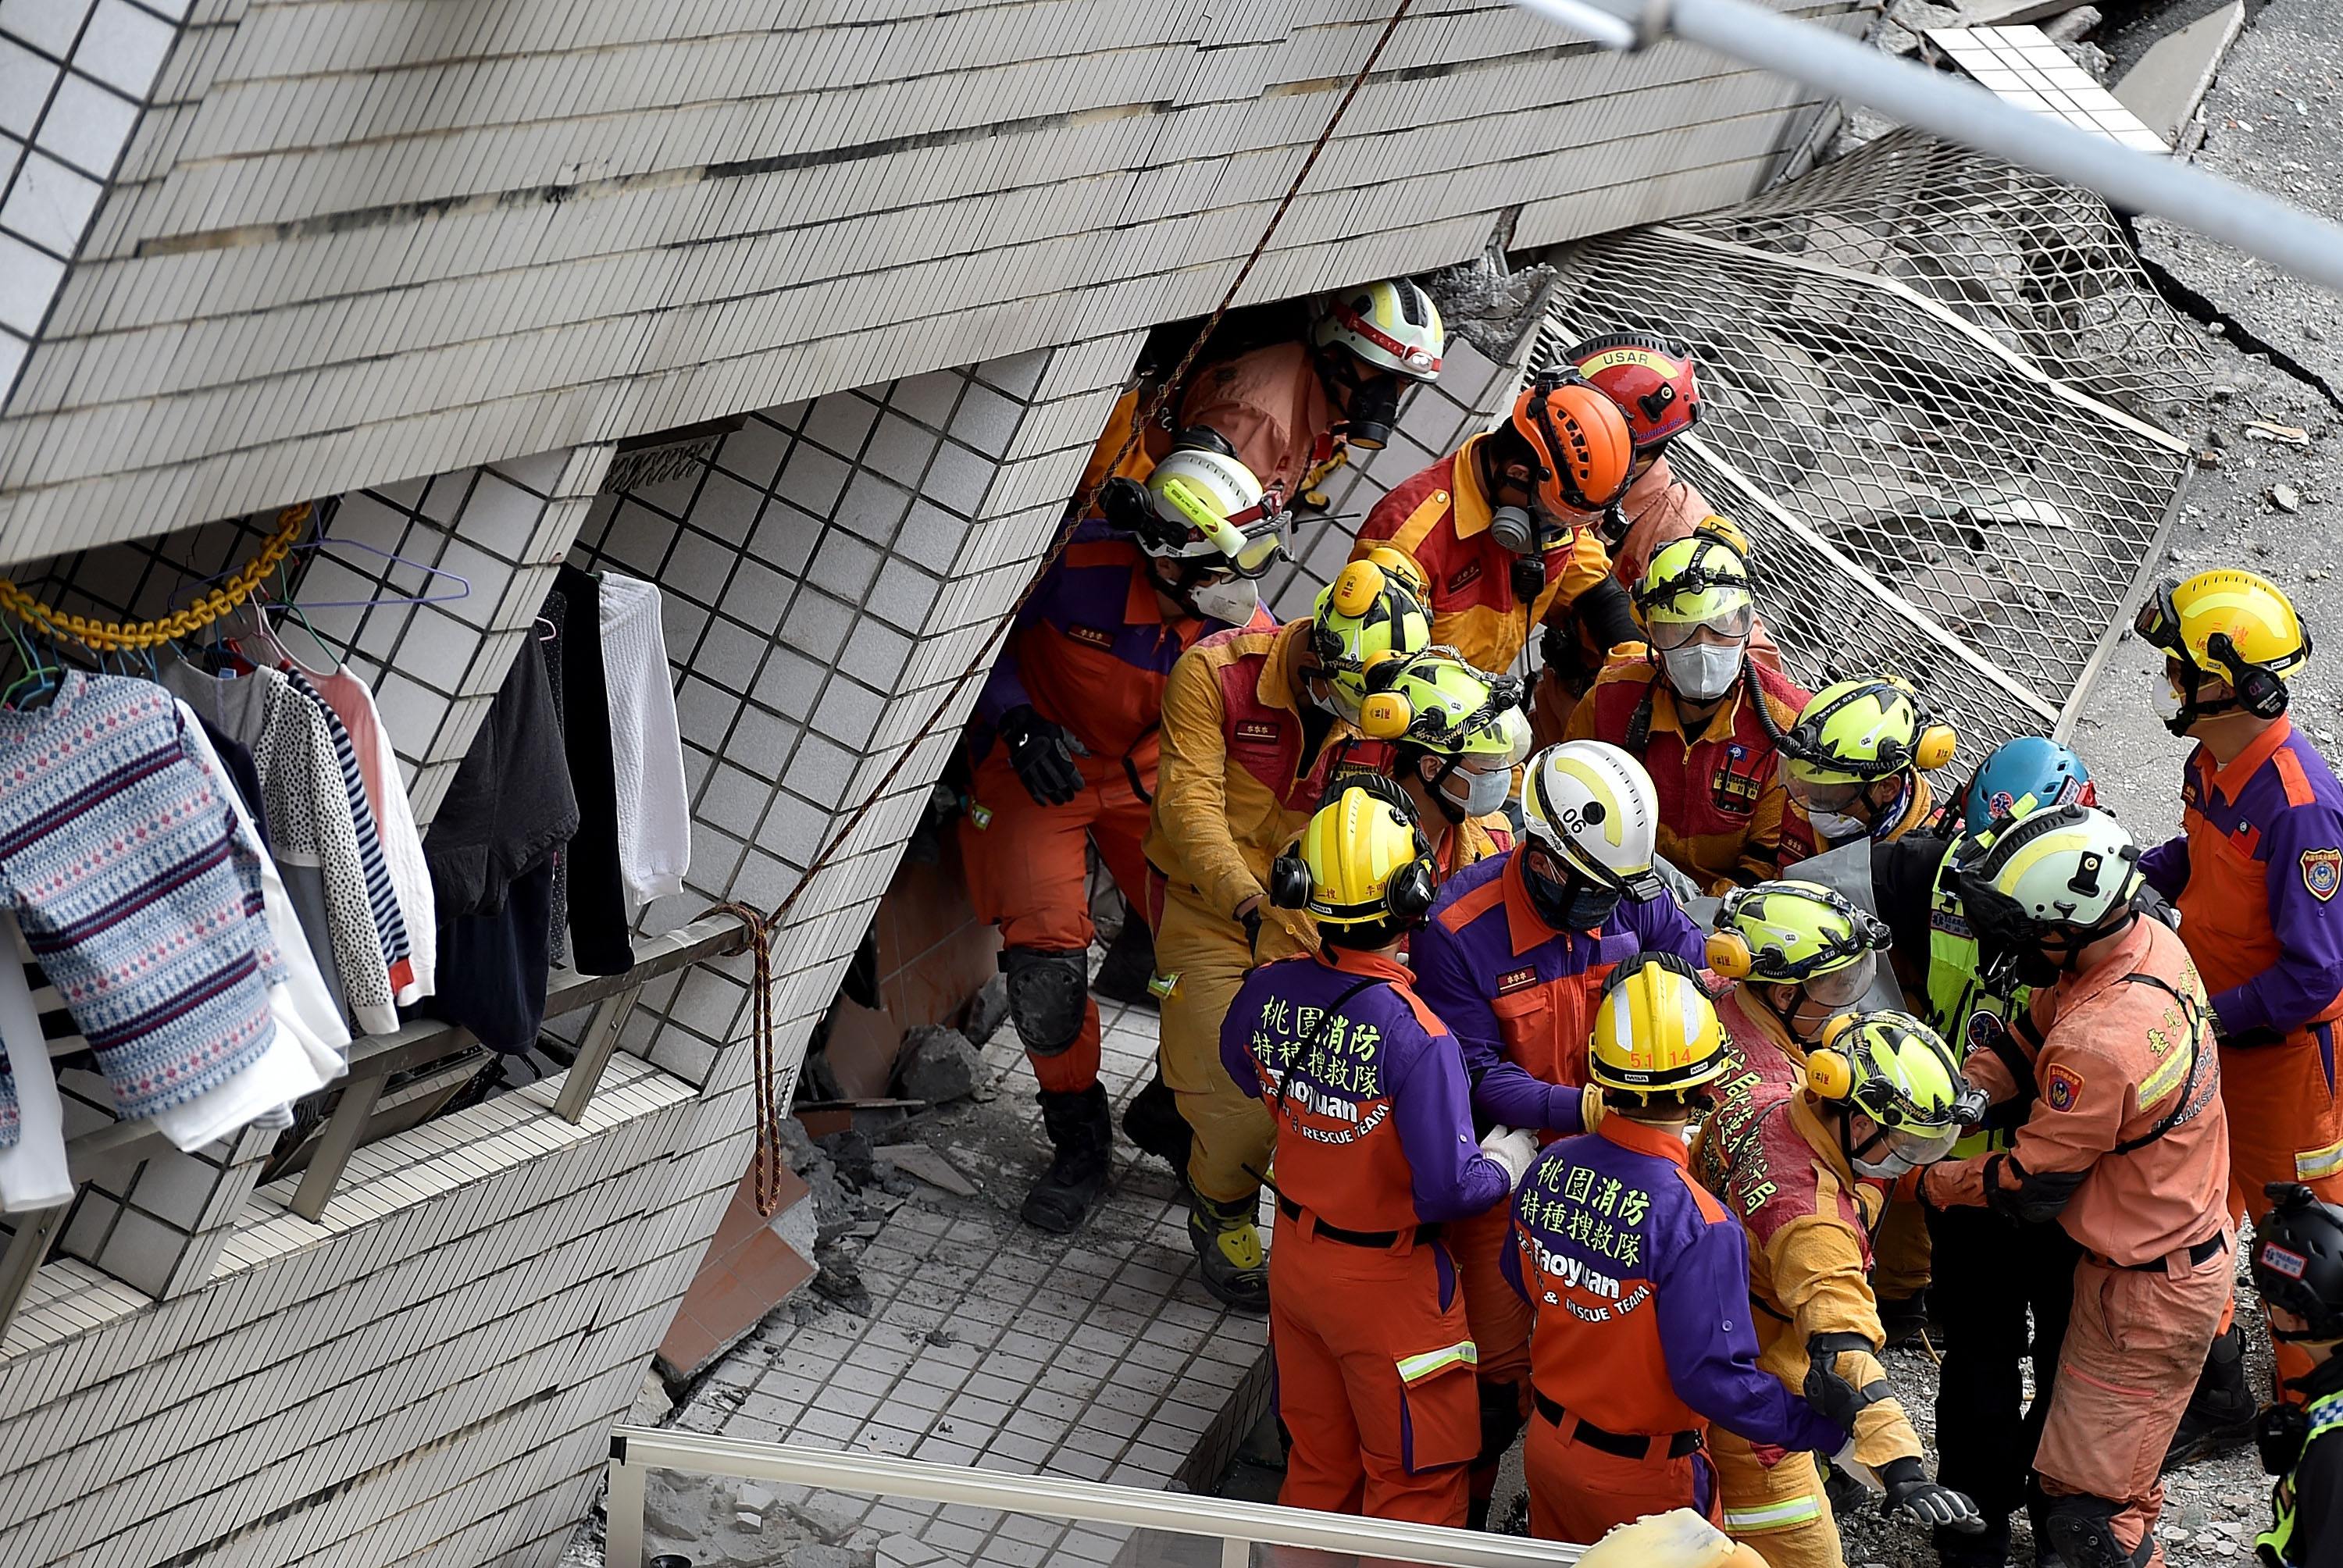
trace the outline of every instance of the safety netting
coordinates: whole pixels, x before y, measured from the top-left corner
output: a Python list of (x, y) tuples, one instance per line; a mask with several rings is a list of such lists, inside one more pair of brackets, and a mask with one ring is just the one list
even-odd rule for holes
[[(1966, 759), (2011, 735), (2056, 729), (2168, 528), (2191, 459), (2186, 441), (2094, 394), (2120, 388), (2193, 397), (2184, 326), (2146, 286), (2096, 317), (2043, 307), (2018, 329), (2015, 309), (1996, 309), (2012, 276), (1995, 257), (2024, 254), (2025, 237), (2078, 211), (2112, 228), (2097, 199), (2012, 170), (1989, 179), (1986, 159), (1898, 136), (1742, 206), (1685, 224), (1601, 236), (1558, 257), (1562, 283), (1534, 366), (1595, 332), (1644, 328), (1688, 340), (1699, 358), (1704, 402), (1700, 425), (1672, 451), (1673, 466), (1748, 531), (1756, 548), (1761, 606), (1796, 676), (1810, 683), (1886, 671), (1909, 677), (1963, 732)], [(1916, 201), (1914, 169), (1968, 169), (1961, 196)], [(1906, 257), (1932, 256), (1924, 289)], [(1958, 235), (2021, 236), (1992, 247)]]

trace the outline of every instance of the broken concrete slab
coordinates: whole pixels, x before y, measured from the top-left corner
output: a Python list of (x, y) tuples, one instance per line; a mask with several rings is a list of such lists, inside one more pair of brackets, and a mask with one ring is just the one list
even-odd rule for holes
[(2210, 85), (2226, 54), (2246, 25), (2245, 0), (2231, 0), (2230, 4), (2157, 41), (2111, 88), (2114, 95), (2169, 145), (2175, 142)]
[(909, 1142), (884, 1146), (880, 1151), (880, 1157), (903, 1172), (946, 1191), (963, 1197), (974, 1197), (978, 1191), (977, 1186), (953, 1165), (947, 1157), (924, 1144)]
[(2080, 7), (2082, 0), (1969, 0), (1961, 8), (1963, 26), (2015, 25), (2040, 23)]

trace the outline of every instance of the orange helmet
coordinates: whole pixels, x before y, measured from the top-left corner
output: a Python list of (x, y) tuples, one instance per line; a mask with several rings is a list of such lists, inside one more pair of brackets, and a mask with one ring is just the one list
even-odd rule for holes
[(1542, 372), (1516, 399), (1510, 420), (1513, 432), (1528, 444), (1538, 469), (1537, 492), (1549, 512), (1594, 515), (1619, 499), (1628, 487), (1634, 451), (1630, 427), (1619, 407), (1572, 369)]
[(1564, 357), (1589, 383), (1606, 395), (1626, 417), (1637, 451), (1662, 445), (1696, 423), (1702, 403), (1690, 347), (1651, 333), (1618, 332), (1594, 337), (1565, 350)]

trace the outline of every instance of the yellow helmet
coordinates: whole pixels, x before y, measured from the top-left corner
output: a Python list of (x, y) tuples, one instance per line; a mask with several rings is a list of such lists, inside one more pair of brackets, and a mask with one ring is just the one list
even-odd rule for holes
[[(1885, 923), (1829, 888), (1805, 880), (1781, 880), (1733, 890), (1722, 900), (1705, 953), (1710, 969), (1731, 979), (1806, 985), (1818, 1000), (1852, 1003), (1868, 990), (1877, 954), (1890, 947), (1893, 938)], [(1817, 988), (1810, 983), (1828, 976), (1839, 983)]]
[[(2167, 582), (2140, 608), (2134, 630), (2185, 669), (2179, 708), (2164, 720), (2173, 734), (2184, 737), (2198, 719), (2240, 709), (2268, 719), (2285, 713), (2288, 699), (2286, 678), (2304, 668), (2313, 650), (2312, 638), (2288, 597), (2268, 579), (2243, 570), (2223, 569), (2199, 573), (2177, 584)], [(2229, 684), (2233, 699), (2207, 706), (2197, 701), (2197, 690), (2204, 675)]]
[(1625, 959), (1607, 977), (1597, 1010), (1589, 1054), (1589, 1076), (1607, 1090), (1637, 1092), (1684, 1091), (1713, 1081), (1725, 1072), (1730, 1061), (1715, 1009), (1697, 971), (1682, 959), (1665, 951), (1645, 950)]
[(1367, 696), (1366, 671), (1387, 659), (1410, 658), (1432, 645), (1431, 615), (1425, 607), (1428, 592), (1420, 573), (1405, 556), (1389, 548), (1377, 548), (1365, 558), (1349, 562), (1316, 598), (1310, 638), (1339, 712), (1348, 722), (1358, 723)]
[(1816, 693), (1803, 709), (1795, 725), (1775, 741), (1792, 777), (1809, 785), (1865, 784), (1910, 770), (1940, 769), (1951, 760), (1958, 740), (1953, 729), (1938, 720), (1908, 684), (1891, 677), (1839, 681)]
[(1880, 1010), (1840, 1017), (1825, 1029), (1820, 1046), (1805, 1057), (1805, 1086), (1817, 1099), (1844, 1105), (1875, 1122), (1875, 1132), (1860, 1145), (1844, 1144), (1854, 1169), (1866, 1176), (1891, 1177), (1946, 1157), (1977, 1111), (1951, 1048), (1924, 1022), (1900, 1010)]
[(1680, 646), (1683, 636), (1668, 641), (1658, 628), (1664, 627), (1692, 628), (1709, 624), (1728, 637), (1746, 638), (1755, 620), (1754, 588), (1747, 565), (1748, 543), (1737, 525), (1725, 517), (1711, 515), (1687, 538), (1671, 541), (1653, 555), (1642, 580), (1634, 587), (1634, 602), (1638, 618), (1654, 633), (1654, 647)]
[(1305, 909), (1320, 926), (1344, 929), (1387, 921), (1413, 926), (1427, 913), (1438, 888), (1432, 853), (1415, 825), (1412, 808), (1395, 783), (1377, 775), (1347, 781), (1334, 799), (1313, 814), (1294, 849), (1272, 866), (1271, 901), (1282, 907)]
[(1358, 726), (1372, 739), (1406, 741), (1440, 755), (1516, 765), (1527, 757), (1530, 741), (1527, 721), (1521, 713), (1522, 685), (1511, 677), (1488, 675), (1467, 665), (1446, 649), (1433, 648), (1407, 658), (1383, 660), (1366, 671), (1367, 691)]

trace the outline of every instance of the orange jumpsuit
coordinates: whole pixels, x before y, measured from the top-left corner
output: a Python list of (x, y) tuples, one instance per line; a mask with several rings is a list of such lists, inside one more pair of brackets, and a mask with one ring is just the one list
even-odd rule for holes
[[(2039, 1223), (2054, 1217), (2087, 1252), (2077, 1269), (2073, 1310), (2035, 1469), (2056, 1510), (2059, 1497), (2093, 1497), (2117, 1506), (2110, 1524), (2120, 1549), (2134, 1553), (2152, 1533), (2163, 1499), (2159, 1465), (2191, 1396), (2230, 1295), (2232, 1231), (2224, 1206), (2230, 1146), (2205, 991), (2181, 940), (2155, 920), (2139, 917), (2110, 957), (2036, 992), (2014, 1037), (2035, 1049), (2034, 1082), (2019, 1086), (1992, 1051), (1972, 1053), (1964, 1070), (1996, 1100), (2037, 1094), (2009, 1150), (1927, 1169), (1920, 1181), (1923, 1198), (1937, 1206), (1987, 1203)], [(2150, 1547), (2147, 1563), (2163, 1562), (2160, 1547)]]
[[(961, 820), (960, 833), (970, 898), (980, 918), (999, 926), (1005, 947), (1081, 953), (1092, 941), (1086, 846), (1093, 843), (1133, 911), (1146, 909), (1145, 861), (1141, 849), (1157, 769), (1157, 732), (1165, 683), (1180, 654), (1221, 623), (1164, 618), (1140, 551), (1128, 538), (1097, 522), (1082, 523), (1026, 602), (978, 700), (972, 811)], [(1064, 729), (1081, 749), (1075, 759), (1085, 787), (1065, 806), (1043, 805), (1028, 793), (990, 728), (1021, 705)], [(1043, 1090), (1081, 1093), (1097, 1081), (1101, 1017), (1090, 1000), (1079, 1034), (1064, 1051), (1029, 1053)], [(1253, 629), (1272, 628), (1275, 622), (1261, 610)]]
[[(1175, 663), (1164, 692), (1158, 789), (1145, 839), (1158, 974), (1164, 985), (1159, 1049), (1161, 1069), (1194, 1134), (1188, 1175), (1199, 1192), (1217, 1202), (1237, 1203), (1256, 1191), (1271, 1154), (1271, 1120), (1223, 1070), (1219, 1053), (1222, 1021), (1247, 971), (1258, 963), (1316, 949), (1315, 927), (1300, 911), (1272, 908), (1264, 897), (1271, 859), (1304, 828), (1335, 779), (1349, 772), (1385, 772), (1392, 751), (1312, 705), (1299, 686), (1298, 667), (1311, 627), (1300, 620), (1275, 631), (1228, 631), (1201, 640)], [(1237, 906), (1261, 896), (1258, 949), (1236, 913)]]
[(1414, 561), (1429, 585), (1434, 643), (1453, 647), (1464, 662), (1481, 670), (1503, 674), (1511, 668), (1528, 640), (1531, 628), (1554, 618), (1608, 575), (1608, 558), (1593, 528), (1582, 528), (1557, 541), (1544, 555), (1546, 584), (1533, 604), (1524, 605), (1513, 596), (1510, 574), (1514, 557), (1489, 532), (1493, 508), (1479, 481), (1474, 453), (1483, 437), (1476, 437), (1392, 490), (1371, 510), (1359, 533), (1352, 558), (1363, 558), (1377, 544), (1393, 547)]
[[(2343, 1097), (2337, 1093), (2336, 1033), (2343, 1014), (2343, 906), (2335, 901), (2343, 876), (2343, 787), (2309, 741), (2283, 716), (2227, 767), (2217, 769), (2201, 746), (2190, 758), (2184, 781), (2184, 836), (2143, 855), (2140, 869), (2182, 911), (2184, 940), (2200, 968), (2221, 1031), (2222, 1092), (2231, 1134), (2227, 1204), (2233, 1223), (2263, 1209), (2265, 1182), (2302, 1181), (2328, 1201), (2343, 1201)], [(2281, 1383), (2312, 1370), (2305, 1352), (2281, 1341), (2276, 1349)]]
[[(1336, 419), (1308, 347), (1297, 341), (1270, 345), (1192, 370), (1177, 410), (1160, 415), (1116, 472), (1141, 481), (1171, 449), (1176, 431), (1201, 425), (1224, 437), (1263, 487), (1292, 500), (1312, 470), (1329, 463), (1343, 444), (1330, 433)], [(1105, 477), (1152, 391), (1143, 387), (1123, 394), (1093, 450), (1083, 479), (1083, 496)]]
[[(1703, 1179), (1747, 1225), (1761, 1366), (1802, 1392), (1810, 1364), (1809, 1341), (1817, 1334), (1853, 1333), (1877, 1348), (1885, 1340), (1866, 1272), (1872, 1261), (1868, 1237), (1886, 1195), (1875, 1183), (1857, 1181), (1834, 1131), (1822, 1123), (1803, 1089), (1767, 1083), (1753, 1090), (1737, 1126), (1729, 1131), (1713, 1123), (1697, 1151)], [(1744, 1437), (1719, 1430), (1711, 1442), (1723, 1495), (1725, 1530), (1777, 1568), (1844, 1568), (1839, 1536), (1818, 1468), (1802, 1453), (1768, 1467)], [(1924, 1451), (1899, 1402), (1891, 1393), (1869, 1402), (1856, 1416), (1854, 1459), (1874, 1470)], [(1833, 1371), (1859, 1390), (1883, 1384), (1886, 1374), (1873, 1350), (1839, 1351)], [(1744, 1046), (1762, 1060), (1764, 1046)]]
[[(1651, 698), (1647, 738), (1640, 758), (1653, 779), (1660, 809), (1659, 853), (1712, 893), (1773, 879), (1786, 795), (1778, 775), (1778, 755), (1739, 688), (1710, 719), (1697, 739), (1686, 739), (1671, 693), (1644, 644), (1615, 648), (1594, 687), (1571, 717), (1566, 738), (1599, 739), (1624, 747), (1647, 692)], [(1763, 664), (1754, 668), (1777, 728), (1789, 729), (1811, 695)]]
[(1270, 1264), (1271, 1326), (1279, 1412), (1293, 1440), (1280, 1501), (1287, 1505), (1460, 1527), (1466, 1519), (1466, 1467), (1480, 1445), (1472, 1343), (1454, 1265), (1439, 1236), (1443, 1222), (1501, 1205), (1512, 1187), (1509, 1173), (1473, 1144), (1463, 1060), (1444, 1025), (1413, 995), (1407, 969), (1379, 956), (1332, 950), (1252, 970), (1227, 1011), (1220, 1058), (1230, 1078), (1269, 1104), (1274, 1121), (1280, 1211)]

